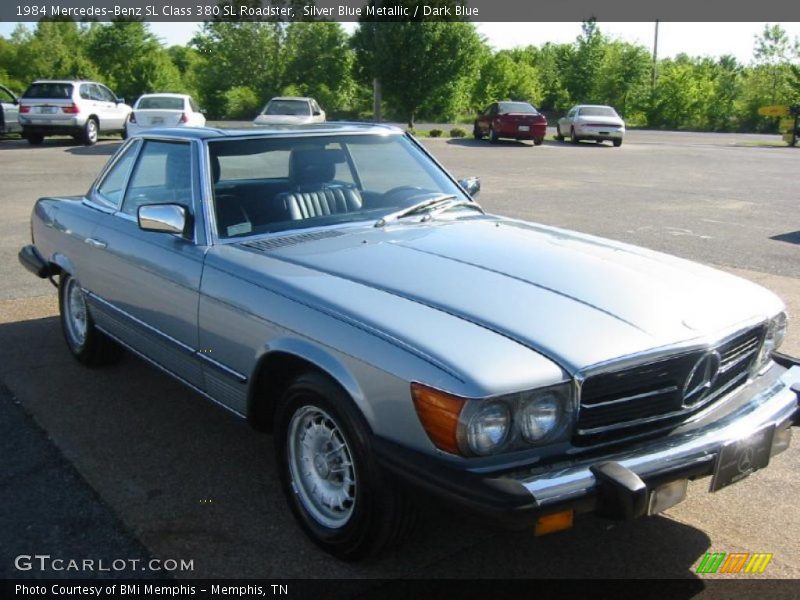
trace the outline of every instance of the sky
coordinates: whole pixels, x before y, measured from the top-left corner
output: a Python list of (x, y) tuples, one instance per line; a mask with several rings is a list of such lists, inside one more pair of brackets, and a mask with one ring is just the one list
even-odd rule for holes
[[(658, 57), (672, 57), (682, 52), (691, 55), (717, 57), (726, 54), (734, 55), (741, 63), (748, 63), (752, 58), (754, 36), (760, 34), (765, 23), (720, 23), (662, 22), (659, 27)], [(556, 22), (552, 23), (476, 23), (479, 31), (495, 49), (505, 49), (517, 46), (540, 45), (549, 42), (573, 42), (580, 32), (580, 22)], [(654, 22), (598, 22), (600, 30), (611, 37), (634, 43), (640, 43), (651, 49), (653, 44)], [(169, 45), (187, 43), (201, 24), (195, 23), (161, 23), (150, 23), (152, 32)], [(800, 22), (780, 23), (792, 39), (800, 38)], [(0, 35), (8, 35), (17, 23), (0, 23)], [(345, 28), (352, 32), (356, 23), (344, 23)]]

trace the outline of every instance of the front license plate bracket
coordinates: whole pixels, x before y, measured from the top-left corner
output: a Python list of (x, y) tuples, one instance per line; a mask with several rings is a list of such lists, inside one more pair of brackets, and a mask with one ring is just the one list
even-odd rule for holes
[(710, 492), (715, 492), (739, 481), (745, 478), (757, 470), (765, 467), (769, 464), (771, 449), (776, 425), (772, 424), (758, 430), (746, 437), (723, 445), (718, 454), (710, 487)]

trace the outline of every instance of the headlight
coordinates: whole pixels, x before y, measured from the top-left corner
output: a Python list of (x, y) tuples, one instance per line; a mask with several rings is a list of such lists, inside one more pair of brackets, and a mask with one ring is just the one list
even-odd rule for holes
[(533, 445), (547, 445), (568, 440), (575, 413), (575, 403), (572, 383), (568, 382), (535, 390), (482, 399), (467, 399), (417, 383), (412, 383), (411, 392), (417, 414), (429, 438), (436, 447), (447, 452), (464, 456), (485, 456), (498, 453), (529, 449)]
[(560, 429), (567, 406), (565, 406), (565, 399), (559, 397), (552, 393), (547, 393), (543, 395), (536, 397), (525, 403), (517, 414), (517, 419), (522, 436), (527, 442), (538, 443), (546, 439), (552, 434)]
[(766, 335), (753, 368), (754, 373), (758, 373), (767, 365), (771, 358), (772, 353), (779, 349), (785, 338), (787, 327), (787, 316), (785, 312), (781, 312), (768, 323)]
[(510, 430), (511, 420), (510, 410), (506, 404), (499, 402), (490, 402), (479, 408), (469, 419), (466, 430), (466, 440), (470, 450), (479, 455), (486, 455), (491, 453), (505, 442)]

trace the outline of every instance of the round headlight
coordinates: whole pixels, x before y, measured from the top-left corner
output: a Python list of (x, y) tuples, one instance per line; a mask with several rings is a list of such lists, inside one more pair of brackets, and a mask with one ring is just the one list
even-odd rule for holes
[(562, 399), (551, 393), (533, 399), (523, 406), (517, 416), (522, 435), (527, 442), (538, 442), (546, 438), (559, 427), (564, 406)]
[(498, 402), (493, 402), (480, 407), (469, 420), (467, 428), (467, 443), (471, 451), (479, 455), (485, 455), (491, 453), (504, 443), (509, 433), (511, 420), (510, 411), (506, 405)]

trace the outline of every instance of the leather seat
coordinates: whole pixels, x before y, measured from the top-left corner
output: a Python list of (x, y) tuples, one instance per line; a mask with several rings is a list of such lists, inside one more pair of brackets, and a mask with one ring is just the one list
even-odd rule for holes
[(289, 164), (289, 178), (295, 189), (278, 195), (278, 199), (283, 205), (290, 219), (295, 220), (359, 211), (363, 203), (360, 193), (354, 185), (335, 181), (336, 164), (346, 161), (341, 150), (304, 149), (291, 152)]

